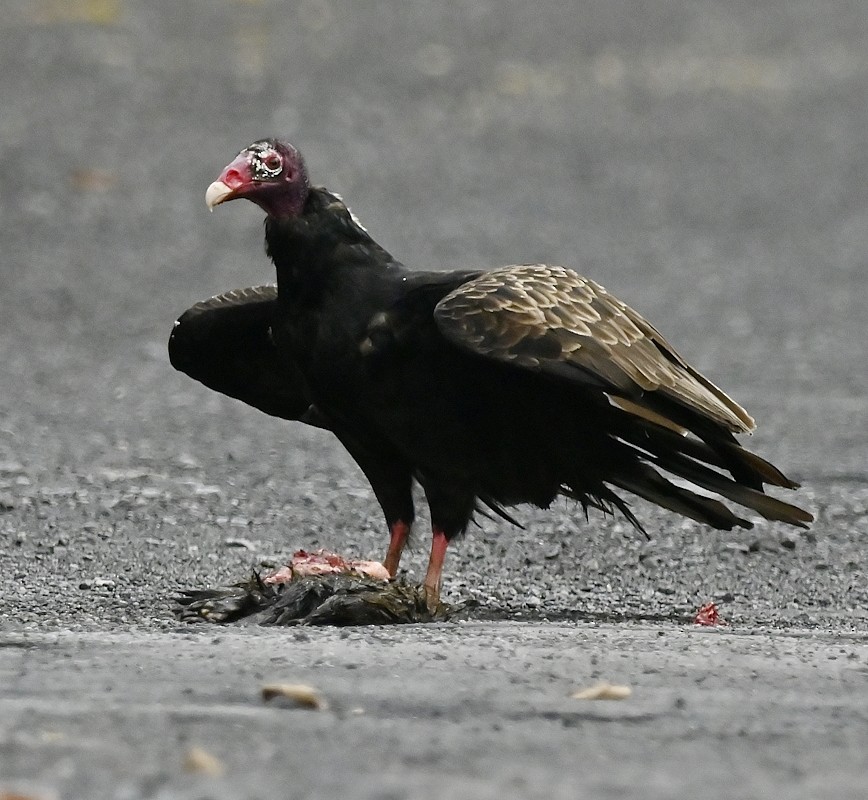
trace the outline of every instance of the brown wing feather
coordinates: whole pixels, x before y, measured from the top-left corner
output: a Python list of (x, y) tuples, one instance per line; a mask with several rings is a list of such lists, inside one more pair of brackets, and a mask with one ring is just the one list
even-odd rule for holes
[(277, 288), (275, 284), (267, 284), (257, 286), (233, 289), (211, 297), (205, 300), (198, 302), (187, 311), (196, 313), (238, 306), (252, 306), (258, 303), (269, 303), (277, 300)]
[(482, 355), (530, 369), (564, 374), (564, 367), (578, 367), (602, 379), (617, 394), (621, 394), (640, 404), (643, 392), (660, 392), (727, 427), (732, 432), (752, 432), (755, 422), (743, 408), (684, 361), (659, 332), (632, 309), (606, 291), (602, 286), (563, 266), (527, 265), (496, 269), (466, 283), (443, 298), (435, 308), (435, 318), (442, 333), (453, 342)]

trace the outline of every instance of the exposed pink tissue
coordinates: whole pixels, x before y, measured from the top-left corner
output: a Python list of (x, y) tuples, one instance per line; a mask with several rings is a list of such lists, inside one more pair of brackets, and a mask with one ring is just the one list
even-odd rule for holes
[(262, 578), (264, 584), (276, 584), (289, 582), (295, 577), (335, 574), (342, 574), (372, 578), (378, 580), (387, 581), (391, 578), (385, 567), (378, 561), (347, 559), (337, 554), (321, 549), (312, 553), (302, 550), (296, 551), (289, 564)]

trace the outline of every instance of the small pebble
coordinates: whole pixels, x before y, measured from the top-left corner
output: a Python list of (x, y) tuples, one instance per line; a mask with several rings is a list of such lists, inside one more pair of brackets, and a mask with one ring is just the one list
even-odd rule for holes
[(224, 539), (223, 544), (228, 547), (243, 548), (251, 551), (256, 549), (256, 545), (249, 539), (232, 537)]
[(198, 746), (193, 746), (188, 749), (184, 756), (183, 763), (184, 769), (188, 772), (197, 773), (217, 777), (221, 776), (225, 770), (223, 763), (215, 756)]

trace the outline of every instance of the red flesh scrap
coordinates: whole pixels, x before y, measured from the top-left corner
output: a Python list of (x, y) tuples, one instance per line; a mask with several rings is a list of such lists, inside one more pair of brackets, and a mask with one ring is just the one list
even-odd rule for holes
[(714, 602), (709, 602), (700, 607), (694, 618), (694, 623), (698, 625), (707, 626), (714, 626), (726, 624), (720, 617), (718, 609)]
[(290, 582), (294, 577), (314, 575), (337, 574), (345, 574), (372, 578), (385, 581), (391, 577), (380, 562), (362, 560), (346, 559), (338, 554), (321, 549), (313, 553), (302, 550), (297, 551), (293, 556), (289, 564), (282, 567), (262, 579), (264, 584), (274, 584)]

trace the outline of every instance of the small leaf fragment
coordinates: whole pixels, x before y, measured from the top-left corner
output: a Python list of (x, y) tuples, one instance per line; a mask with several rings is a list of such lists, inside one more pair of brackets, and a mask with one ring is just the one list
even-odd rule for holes
[(628, 698), (632, 693), (631, 687), (624, 685), (616, 685), (604, 682), (594, 686), (574, 692), (569, 696), (573, 699), (586, 700), (622, 700)]
[(304, 684), (269, 684), (262, 687), (261, 691), (262, 699), (267, 702), (277, 699), (286, 700), (299, 707), (317, 710), (324, 710), (328, 707), (326, 702), (315, 688)]

